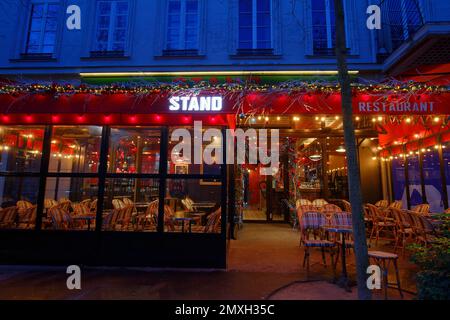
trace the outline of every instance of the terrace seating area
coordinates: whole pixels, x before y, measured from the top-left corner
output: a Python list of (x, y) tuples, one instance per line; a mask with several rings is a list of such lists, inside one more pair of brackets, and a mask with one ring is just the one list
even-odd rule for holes
[[(405, 257), (408, 245), (414, 243), (428, 245), (434, 241), (437, 234), (436, 225), (440, 222), (432, 216), (436, 215), (429, 212), (429, 205), (425, 204), (418, 205), (410, 210), (403, 209), (401, 200), (390, 203), (386, 200), (381, 200), (373, 204), (368, 203), (364, 205), (364, 219), (366, 226), (367, 241), (370, 255), (377, 264), (378, 262), (385, 273), (390, 266), (394, 266), (396, 277), (396, 285), (402, 296), (401, 286), (399, 282), (399, 271), (397, 265), (397, 260), (399, 256)], [(310, 268), (310, 257), (314, 247), (322, 257), (322, 263), (326, 268), (328, 254), (331, 267), (335, 276), (338, 265), (338, 261), (351, 253), (353, 247), (352, 228), (352, 215), (350, 203), (346, 200), (332, 201), (333, 205), (322, 199), (311, 202), (303, 199), (296, 201), (297, 206), (296, 211), (297, 215), (292, 223), (296, 226), (298, 220), (298, 230), (300, 234), (300, 245), (303, 251), (302, 266), (309, 274)], [(382, 240), (383, 251), (378, 251)]]
[[(110, 206), (105, 204), (105, 208), (111, 207), (111, 209), (103, 209), (102, 218), (102, 231), (126, 231), (157, 232), (159, 201), (155, 200), (147, 203), (137, 203), (126, 197), (112, 199)], [(221, 225), (221, 208), (214, 203), (195, 203), (188, 197), (181, 199), (182, 209), (174, 211), (177, 205), (164, 204), (164, 232), (172, 232), (215, 233), (220, 233)], [(77, 203), (66, 198), (61, 198), (57, 201), (53, 199), (44, 199), (44, 213), (42, 217), (42, 230), (61, 230), (92, 231), (96, 229), (97, 199), (86, 199)], [(34, 229), (37, 215), (37, 205), (27, 201), (19, 200), (16, 205), (0, 209), (0, 229)]]

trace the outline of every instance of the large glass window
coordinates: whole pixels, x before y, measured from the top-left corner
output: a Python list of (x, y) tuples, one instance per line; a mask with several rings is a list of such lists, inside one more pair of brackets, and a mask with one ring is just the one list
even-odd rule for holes
[[(216, 175), (221, 175), (221, 169), (220, 160), (222, 157), (222, 134), (219, 128), (208, 128), (215, 131), (210, 131), (205, 135), (206, 128), (202, 129), (202, 132), (197, 132), (191, 127), (184, 127), (182, 128), (174, 128), (169, 131), (168, 164), (168, 173), (173, 174), (193, 174)], [(208, 162), (203, 161), (208, 158)]]
[(423, 161), (424, 179), (425, 189), (427, 201), (430, 205), (430, 212), (444, 212), (444, 206), (442, 194), (442, 186), (439, 157), (438, 150), (430, 148), (423, 156)]
[(112, 173), (155, 174), (159, 173), (160, 157), (160, 141), (161, 131), (158, 129), (120, 128), (111, 128), (110, 148), (108, 158), (108, 172)]
[(49, 177), (46, 181), (45, 199), (44, 201), (45, 213), (42, 221), (44, 229), (59, 230), (78, 230), (91, 231), (95, 230), (96, 208), (96, 202), (98, 191), (98, 178), (83, 178), (61, 177)]
[(407, 208), (406, 184), (405, 173), (405, 161), (403, 157), (392, 160), (391, 165), (392, 163), (392, 177), (394, 196), (394, 200), (401, 200), (403, 204), (402, 207)]
[[(200, 134), (200, 162), (196, 164), (185, 163), (184, 156), (196, 150), (195, 144), (185, 151), (177, 151), (179, 158), (171, 159), (171, 152), (182, 144), (175, 130), (182, 129), (187, 139), (185, 143), (194, 142), (197, 133), (193, 127), (174, 128), (168, 132), (170, 137), (178, 137), (167, 146), (168, 153), (161, 157), (161, 143), (163, 130), (159, 128), (123, 127), (112, 127), (109, 131), (109, 149), (106, 155), (101, 155), (103, 128), (96, 126), (53, 126), (48, 135), (48, 141), (43, 141), (45, 129), (41, 127), (7, 126), (0, 128), (0, 228), (36, 229), (36, 216), (42, 215), (42, 230), (95, 231), (98, 214), (102, 214), (102, 231), (143, 232), (157, 232), (158, 216), (164, 214), (164, 230), (168, 232), (219, 233), (221, 228), (222, 166), (216, 163), (215, 157), (220, 157), (223, 151), (221, 128), (202, 129)], [(107, 170), (104, 182), (103, 198), (99, 199), (99, 186), (103, 185), (100, 162), (102, 158), (107, 159)], [(48, 172), (41, 172), (41, 157), (49, 160)], [(160, 184), (163, 178), (166, 184), (165, 196), (161, 199)], [(168, 172), (160, 172), (161, 161), (167, 161)], [(38, 214), (37, 209), (38, 202), (43, 200), (43, 211)], [(159, 212), (159, 201), (164, 201), (164, 213)], [(43, 146), (49, 146), (49, 155), (43, 155)], [(39, 189), (43, 186), (45, 181), (45, 189)]]
[(9, 172), (13, 173), (18, 172), (39, 172), (42, 154), (42, 150), (44, 130), (42, 127), (0, 127), (0, 172)]
[(155, 232), (157, 231), (159, 192), (159, 179), (133, 178), (112, 178), (106, 180), (106, 184), (104, 201), (103, 222), (102, 229), (108, 231), (136, 231)]
[(55, 50), (57, 31), (59, 10), (60, 6), (57, 2), (33, 1), (31, 7), (31, 11), (25, 53), (30, 54), (53, 54)]
[(412, 207), (423, 203), (422, 192), (421, 180), (420, 175), (420, 170), (419, 155), (413, 154), (408, 157), (408, 174), (409, 182), (410, 204)]
[(199, 0), (168, 0), (168, 17), (167, 28), (166, 49), (171, 50), (189, 50), (198, 49), (199, 35)]
[(167, 232), (185, 232), (208, 233), (220, 233), (221, 227), (221, 183), (198, 179), (168, 179), (165, 199), (164, 220), (164, 230)]
[(273, 47), (272, 42), (272, 24), (271, 20), (272, 18), (271, 14), (272, 10), (271, 5), (271, 0), (239, 0), (239, 49), (270, 49)]
[(102, 128), (95, 126), (79, 126), (75, 127), (71, 126), (56, 126), (53, 130), (51, 145), (51, 153), (49, 165), (49, 172), (68, 173), (97, 173), (99, 164), (100, 149), (102, 133)]
[(39, 186), (39, 177), (36, 177), (40, 170), (41, 163), (44, 129), (41, 127), (26, 127), (19, 126), (15, 127), (0, 127), (0, 229), (5, 228), (10, 228), (33, 229), (35, 226), (37, 201)]
[(95, 51), (109, 51), (122, 52), (126, 50), (127, 38), (129, 19), (129, 1), (115, 1), (109, 0), (107, 1), (98, 1), (97, 4), (96, 28), (94, 48)]

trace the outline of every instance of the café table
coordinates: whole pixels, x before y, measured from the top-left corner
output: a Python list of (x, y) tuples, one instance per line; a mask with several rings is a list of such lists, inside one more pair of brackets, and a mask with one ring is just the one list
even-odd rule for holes
[(338, 279), (335, 279), (335, 283), (339, 286), (343, 288), (348, 292), (351, 292), (350, 285), (351, 287), (351, 282), (348, 276), (346, 265), (346, 242), (345, 235), (354, 232), (350, 226), (330, 226), (324, 225), (326, 226), (322, 226), (322, 229), (328, 232), (336, 233), (341, 235), (342, 246), (341, 253), (341, 257), (342, 269), (341, 274)]
[(96, 219), (96, 215), (94, 214), (89, 214), (85, 215), (81, 215), (75, 216), (71, 219), (78, 221), (86, 221), (88, 226), (88, 231), (92, 230), (91, 229), (91, 222)]
[(173, 219), (176, 221), (181, 221), (182, 223), (182, 233), (184, 233), (185, 226), (185, 222), (189, 222), (189, 233), (191, 233), (192, 229), (192, 223), (194, 220), (194, 218), (186, 217), (177, 217)]

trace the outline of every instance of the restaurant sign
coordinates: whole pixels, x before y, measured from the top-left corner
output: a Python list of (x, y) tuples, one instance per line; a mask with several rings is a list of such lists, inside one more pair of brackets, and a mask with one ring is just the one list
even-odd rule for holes
[(221, 111), (223, 107), (223, 98), (220, 96), (172, 96), (169, 100), (169, 111), (202, 112)]

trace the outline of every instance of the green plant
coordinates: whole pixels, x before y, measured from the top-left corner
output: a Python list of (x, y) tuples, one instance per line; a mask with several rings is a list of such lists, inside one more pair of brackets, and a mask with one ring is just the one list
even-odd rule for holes
[(419, 268), (416, 279), (418, 294), (418, 299), (435, 300), (450, 300), (450, 214), (443, 214), (438, 217), (441, 222), (437, 227), (437, 237), (427, 246), (417, 244), (410, 246), (413, 252), (411, 259)]

